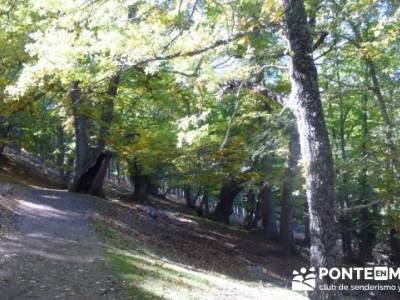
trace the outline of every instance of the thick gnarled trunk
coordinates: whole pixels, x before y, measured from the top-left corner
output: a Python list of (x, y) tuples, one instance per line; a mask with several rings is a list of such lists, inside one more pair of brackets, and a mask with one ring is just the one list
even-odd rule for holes
[(106, 98), (103, 104), (103, 110), (100, 122), (101, 123), (97, 147), (92, 149), (89, 145), (88, 130), (89, 132), (89, 119), (84, 113), (84, 99), (78, 82), (74, 83), (70, 94), (72, 103), (72, 109), (74, 117), (74, 122), (76, 146), (76, 156), (74, 170), (74, 175), (69, 190), (72, 192), (79, 192), (88, 193), (94, 195), (102, 195), (102, 188), (104, 180), (111, 157), (111, 153), (105, 150), (105, 148), (109, 134), (109, 128), (113, 118), (113, 114), (114, 100), (117, 94), (117, 90), (119, 81), (119, 76), (114, 76), (111, 79)]
[[(335, 209), (335, 177), (331, 151), (322, 106), (319, 89), (317, 71), (313, 59), (312, 37), (309, 29), (303, 0), (282, 0), (284, 11), (285, 33), (289, 46), (289, 52), (291, 56), (291, 93), (289, 101), (289, 105), (296, 116), (300, 140), (302, 158), (305, 164), (307, 192), (307, 200), (309, 205), (311, 245), (310, 250), (310, 261), (312, 266), (316, 268), (325, 267), (335, 267), (335, 246), (336, 242), (334, 213)], [(336, 299), (335, 291), (322, 291), (317, 289), (309, 294), (312, 299)], [(326, 283), (330, 284), (329, 279), (317, 279), (316, 286)]]
[(214, 213), (214, 217), (218, 220), (222, 222), (229, 223), (229, 218), (230, 216), (233, 212), (233, 203), (235, 198), (240, 191), (240, 189), (239, 185), (236, 181), (232, 180), (223, 185), (221, 189), (220, 194), (219, 201), (215, 209)]
[(130, 179), (133, 184), (134, 188), (134, 192), (132, 195), (132, 200), (142, 203), (147, 202), (149, 194), (153, 194), (153, 195), (157, 194), (155, 190), (157, 190), (153, 183), (152, 177), (144, 172), (144, 168), (138, 161), (136, 157), (130, 167)]
[(120, 79), (120, 75), (115, 75), (110, 79), (109, 88), (108, 86), (107, 94), (102, 105), (101, 125), (100, 127), (98, 141), (98, 148), (104, 150), (106, 146), (109, 135), (110, 124), (111, 124), (113, 120), (114, 108), (114, 102), (118, 92), (118, 87)]
[(85, 171), (86, 164), (87, 164), (90, 157), (90, 151), (88, 137), (88, 118), (84, 115), (83, 110), (83, 103), (82, 92), (78, 82), (74, 82), (70, 93), (72, 109), (74, 119), (75, 141), (75, 155), (74, 172), (71, 184), (70, 183), (69, 190), (72, 192), (79, 192), (80, 184), (80, 180)]

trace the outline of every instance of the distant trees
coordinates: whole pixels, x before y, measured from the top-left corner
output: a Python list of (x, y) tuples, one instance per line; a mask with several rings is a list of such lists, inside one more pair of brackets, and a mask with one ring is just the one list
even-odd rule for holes
[(280, 242), (286, 254), (288, 254), (292, 251), (294, 246), (293, 235), (293, 211), (294, 193), (299, 165), (300, 155), (300, 144), (298, 131), (296, 124), (290, 124), (288, 130), (289, 139), (287, 165), (282, 180), (283, 182), (282, 187), (281, 200), (280, 233)]

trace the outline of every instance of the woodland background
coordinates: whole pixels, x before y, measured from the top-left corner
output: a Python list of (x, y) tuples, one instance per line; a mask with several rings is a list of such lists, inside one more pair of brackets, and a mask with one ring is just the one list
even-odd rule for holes
[(125, 200), (146, 203), (149, 194), (161, 196), (172, 194), (182, 199), (201, 216), (226, 223), (238, 221), (251, 231), (260, 226), (264, 238), (278, 240), (285, 254), (311, 245), (311, 263), (316, 266), (335, 265), (332, 255), (346, 263), (363, 265), (368, 262), (400, 264), (399, 162), (400, 14), (399, 2), (394, 0), (269, 0), (195, 1), (68, 0), (3, 0), (0, 5), (0, 150), (27, 151), (37, 158), (34, 164), (59, 170), (55, 178), (71, 191), (103, 196), (103, 178), (133, 187), (135, 191)]

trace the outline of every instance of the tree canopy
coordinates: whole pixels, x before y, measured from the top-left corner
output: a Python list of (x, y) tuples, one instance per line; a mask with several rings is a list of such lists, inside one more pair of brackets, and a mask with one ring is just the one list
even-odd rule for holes
[[(63, 171), (65, 186), (72, 185), (74, 191), (101, 194), (97, 176), (87, 177), (90, 170), (102, 173), (102, 153), (111, 173), (127, 174), (138, 192), (144, 189), (144, 194), (165, 189), (182, 189), (194, 206), (200, 196), (212, 198), (226, 221), (234, 210), (222, 203), (230, 197), (233, 205), (250, 211), (250, 219), (257, 218), (256, 205), (262, 211), (262, 196), (271, 191), (274, 199), (267, 207), (282, 218), (289, 219), (288, 228), (299, 227), (307, 235), (308, 220), (307, 201), (323, 176), (309, 177), (318, 167), (318, 155), (326, 150), (326, 173), (330, 170), (330, 148), (332, 148), (332, 182), (327, 182), (334, 190), (327, 202), (332, 202), (339, 223), (332, 225), (343, 244), (342, 255), (349, 259), (358, 255), (363, 261), (371, 260), (375, 248), (390, 251), (393, 261), (400, 261), (399, 181), (400, 177), (399, 127), (400, 51), (400, 9), (397, 0), (307, 0), (303, 1), (249, 0), (218, 1), (104, 0), (3, 0), (0, 8), (0, 147), (14, 144), (40, 156), (43, 163), (55, 163)], [(290, 12), (298, 4), (305, 8), (305, 24), (311, 40), (300, 30), (302, 12)], [(315, 128), (302, 124), (302, 116), (316, 118)], [(316, 67), (315, 72), (304, 64), (308, 57)], [(323, 112), (318, 117), (318, 101), (322, 103)], [(308, 202), (313, 220), (313, 202)], [(266, 232), (275, 231), (265, 224)], [(315, 100), (306, 103), (308, 95)], [(328, 136), (324, 140), (325, 124)]]

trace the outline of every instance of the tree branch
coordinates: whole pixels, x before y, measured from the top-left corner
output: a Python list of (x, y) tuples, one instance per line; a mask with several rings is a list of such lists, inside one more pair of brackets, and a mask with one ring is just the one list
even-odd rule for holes
[(335, 39), (328, 49), (322, 53), (317, 57), (314, 59), (315, 61), (326, 55), (333, 50), (336, 45), (336, 39)]
[(239, 85), (237, 89), (236, 96), (236, 100), (234, 108), (234, 110), (230, 119), (228, 125), (223, 142), (222, 143), (220, 146), (219, 150), (223, 150), (225, 147), (229, 139), (231, 130), (237, 113), (239, 109), (240, 105), (240, 92), (244, 82), (242, 81)]
[(151, 62), (169, 60), (180, 57), (189, 57), (196, 56), (219, 47), (230, 43), (241, 38), (252, 34), (254, 32), (240, 32), (227, 39), (224, 39), (218, 40), (214, 43), (210, 45), (203, 48), (198, 49), (184, 52), (178, 52), (163, 56), (154, 56), (156, 57), (146, 59), (128, 67), (128, 68), (140, 66)]
[[(183, 24), (178, 34), (173, 38), (172, 39), (164, 48), (164, 50), (168, 49), (178, 38), (182, 35), (186, 28), (189, 24), (194, 14), (199, 0), (195, 0), (193, 6), (192, 10), (188, 18), (185, 23), (186, 24)], [(179, 11), (181, 8), (182, 1), (180, 4)]]
[(336, 210), (341, 214), (344, 214), (350, 212), (358, 211), (363, 209), (368, 208), (380, 202), (381, 201), (377, 200), (367, 204), (359, 205), (347, 208), (341, 208)]
[(328, 35), (328, 32), (322, 32), (320, 35), (320, 36), (313, 46), (313, 50), (315, 50), (323, 43), (325, 39)]
[(288, 98), (277, 93), (266, 87), (262, 86), (257, 86), (253, 88), (253, 91), (262, 95), (267, 98), (272, 100), (280, 104), (285, 107), (288, 106)]
[[(131, 70), (142, 66), (148, 63), (159, 61), (165, 61), (181, 57), (190, 57), (202, 54), (206, 52), (227, 44), (244, 37), (253, 34), (252, 30), (251, 31), (243, 32), (238, 33), (227, 39), (222, 39), (218, 40), (212, 44), (199, 49), (183, 52), (178, 52), (163, 56), (157, 56), (140, 61), (133, 64), (127, 65), (122, 65), (121, 69), (117, 72), (123, 73), (122, 72)], [(97, 83), (101, 83), (105, 80), (108, 80), (108, 75), (95, 82)], [(81, 88), (84, 89), (84, 87)]]

